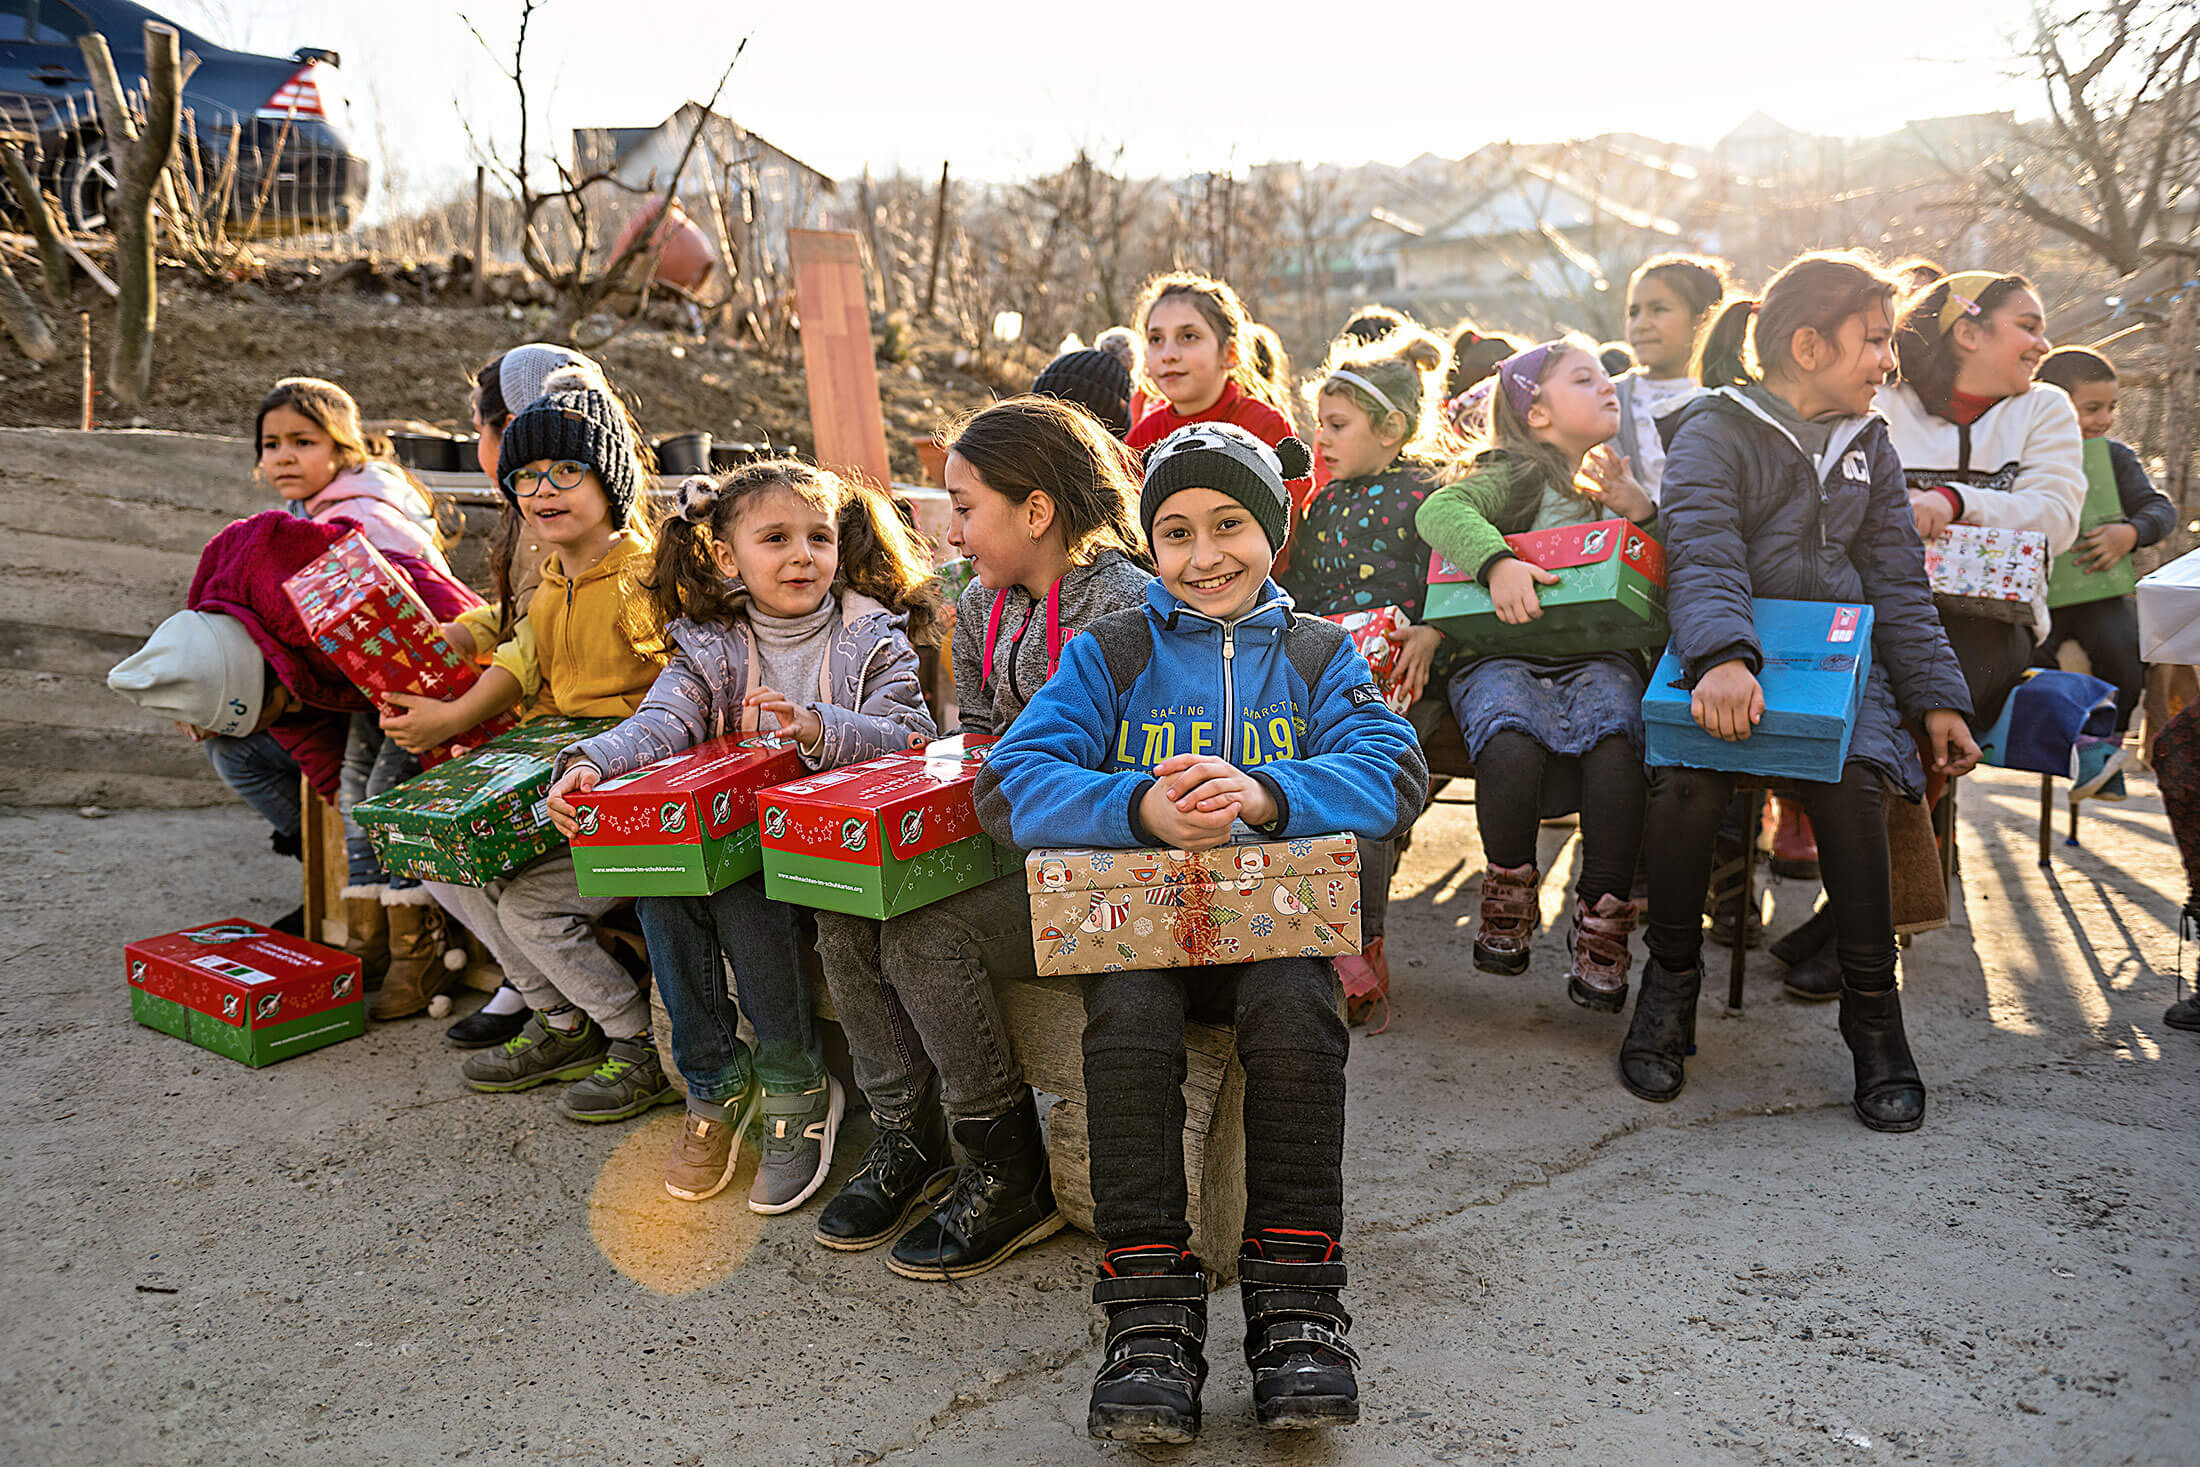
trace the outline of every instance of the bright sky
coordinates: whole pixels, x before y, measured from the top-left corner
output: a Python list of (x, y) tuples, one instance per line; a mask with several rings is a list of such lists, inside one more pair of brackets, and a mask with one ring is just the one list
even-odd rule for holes
[[(1176, 20), (1167, 5), (1039, 5), (980, 0), (949, 7), (912, 0), (832, 0), (741, 6), (690, 0), (548, 0), (533, 23), (529, 71), (551, 139), (566, 154), (572, 126), (656, 124), (685, 99), (705, 97), (743, 34), (752, 37), (720, 109), (818, 168), (844, 178), (863, 168), (934, 175), (945, 158), (964, 176), (1006, 178), (1059, 164), (1083, 144), (1106, 156), (1121, 145), (1132, 170), (1165, 174), (1283, 159), (1402, 162), (1427, 150), (1454, 157), (1495, 139), (1552, 140), (1622, 129), (1707, 144), (1759, 108), (1802, 129), (1857, 137), (1891, 130), (1914, 118), (1998, 109), (2038, 112), (2039, 86), (2017, 74), (2010, 43), (2029, 10), (2027, 0), (1852, 0), (1840, 8), (1729, 0), (1577, 0), (1510, 6), (1394, 0), (1315, 7), (1204, 0)], [(516, 28), (519, 0), (149, 0), (157, 8), (229, 45), (284, 54), (304, 44), (339, 49), (361, 127), (360, 151), (381, 164), (376, 127), (406, 172), (416, 201), (469, 177), (473, 161), (458, 110), (509, 149), (516, 114), (509, 88), (457, 18), (464, 11), (503, 52)]]

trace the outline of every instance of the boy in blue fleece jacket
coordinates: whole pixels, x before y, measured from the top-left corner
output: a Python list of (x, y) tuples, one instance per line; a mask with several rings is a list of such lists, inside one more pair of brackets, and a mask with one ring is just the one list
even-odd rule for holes
[[(980, 819), (995, 838), (1023, 849), (1057, 846), (1214, 848), (1240, 823), (1269, 840), (1344, 832), (1379, 841), (1407, 829), (1425, 803), (1428, 769), (1410, 724), (1389, 709), (1365, 662), (1336, 624), (1298, 615), (1267, 574), (1289, 523), (1286, 481), (1306, 472), (1305, 448), (1292, 438), (1272, 449), (1231, 424), (1183, 427), (1152, 450), (1139, 511), (1159, 572), (1143, 607), (1103, 616), (1064, 649), (1059, 669), (994, 750), (976, 785)], [(1238, 1261), (1257, 1414), (1265, 1426), (1328, 1426), (1358, 1419), (1341, 1249), (1345, 1034), (1327, 961), (1296, 956), (1217, 967), (1086, 975), (1084, 1056), (1095, 1229), (1108, 1250), (1094, 1298), (1109, 1314), (1106, 1352), (1087, 1424), (1094, 1436), (1125, 1441), (1185, 1442), (1198, 1432), (1207, 1288), (1202, 1261), (1189, 1253), (1182, 1151), (1185, 1016), (1190, 1008), (1232, 1014), (1246, 1085), (1247, 1235)]]

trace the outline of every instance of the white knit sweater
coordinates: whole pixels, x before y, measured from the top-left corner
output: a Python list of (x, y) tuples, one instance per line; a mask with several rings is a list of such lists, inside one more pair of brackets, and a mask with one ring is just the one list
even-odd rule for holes
[[(1900, 383), (1879, 388), (1874, 405), (1887, 422), (1911, 489), (1944, 484), (1954, 489), (1965, 505), (1958, 522), (2044, 533), (2050, 556), (2067, 551), (2077, 537), (2086, 489), (2079, 422), (2065, 391), (2045, 382), (1996, 404), (1966, 429), (1928, 412), (1910, 386)], [(2034, 599), (2035, 639), (2045, 639), (2050, 624), (2044, 591)]]

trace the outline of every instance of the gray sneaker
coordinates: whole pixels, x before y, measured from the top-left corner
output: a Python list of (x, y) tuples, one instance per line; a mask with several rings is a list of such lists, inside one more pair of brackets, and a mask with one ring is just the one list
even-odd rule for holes
[(541, 1013), (532, 1014), (518, 1034), (500, 1044), (468, 1056), (461, 1069), (469, 1085), (478, 1091), (497, 1093), (521, 1091), (550, 1081), (579, 1079), (592, 1072), (609, 1043), (600, 1029), (585, 1015), (579, 1028), (568, 1035), (548, 1026)]
[(759, 1165), (750, 1193), (749, 1207), (757, 1213), (769, 1215), (787, 1212), (801, 1205), (819, 1189), (828, 1174), (846, 1098), (838, 1080), (828, 1075), (820, 1086), (801, 1093), (766, 1093), (762, 1103), (762, 1136)]
[(659, 1105), (678, 1103), (681, 1097), (664, 1074), (654, 1044), (647, 1039), (611, 1039), (596, 1067), (559, 1097), (559, 1109), (569, 1119), (590, 1123), (624, 1120)]

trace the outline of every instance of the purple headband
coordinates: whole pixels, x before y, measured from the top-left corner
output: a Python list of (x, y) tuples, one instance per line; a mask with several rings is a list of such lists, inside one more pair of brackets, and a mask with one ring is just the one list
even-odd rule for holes
[(1516, 414), (1524, 418), (1531, 407), (1545, 362), (1554, 349), (1554, 344), (1544, 344), (1533, 347), (1509, 357), (1498, 365), (1494, 374), (1502, 384), (1508, 401)]

